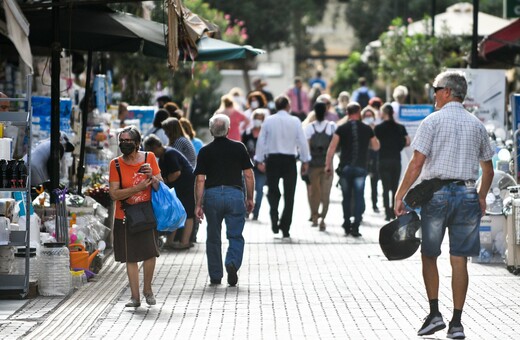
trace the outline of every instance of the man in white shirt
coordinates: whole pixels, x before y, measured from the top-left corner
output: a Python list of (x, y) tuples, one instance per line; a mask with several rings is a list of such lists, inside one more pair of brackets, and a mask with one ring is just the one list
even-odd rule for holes
[[(290, 114), (291, 108), (291, 102), (287, 96), (281, 95), (275, 99), (276, 114), (269, 116), (262, 125), (262, 129), (258, 138), (256, 153), (254, 158), (258, 163), (258, 170), (266, 172), (267, 182), (269, 190), (267, 195), (270, 206), (270, 214), (273, 232), (277, 234), (281, 229), (284, 239), (288, 240), (290, 236), (289, 232), (293, 214), (294, 198), (297, 176), (296, 161), (298, 157), (302, 162), (301, 171), (304, 175), (307, 171), (310, 157), (308, 144), (300, 120)], [(284, 198), (284, 209), (279, 219), (278, 207), (281, 196), (279, 185), (279, 180), (283, 178)]]

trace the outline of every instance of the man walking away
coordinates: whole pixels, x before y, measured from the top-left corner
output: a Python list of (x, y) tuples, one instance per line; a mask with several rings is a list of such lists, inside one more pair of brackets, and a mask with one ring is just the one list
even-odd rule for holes
[[(296, 159), (298, 155), (302, 162), (301, 173), (306, 175), (310, 158), (308, 144), (300, 120), (290, 114), (291, 108), (291, 102), (287, 96), (282, 95), (274, 99), (277, 113), (268, 117), (263, 124), (257, 143), (256, 153), (254, 158), (258, 163), (258, 169), (266, 173), (268, 189), (268, 201), (270, 205), (270, 212), (272, 231), (276, 234), (281, 230), (285, 241), (289, 241), (294, 202), (294, 197), (297, 178)], [(278, 207), (281, 196), (279, 185), (279, 180), (283, 178), (284, 198), (284, 209), (279, 220)]]
[[(238, 281), (237, 272), (240, 268), (242, 262), (244, 247), (244, 239), (242, 235), (246, 215), (252, 211), (254, 206), (253, 199), (254, 184), (253, 165), (244, 144), (228, 139), (230, 120), (226, 114), (215, 114), (210, 120), (209, 127), (211, 133), (214, 137), (214, 141), (205, 146), (200, 150), (194, 172), (196, 176), (195, 189), (195, 214), (199, 223), (206, 214), (207, 222), (207, 233), (206, 250), (210, 280), (210, 284), (220, 284), (223, 276), (221, 230), (223, 220), (225, 220), (227, 229), (226, 233), (229, 244), (225, 260), (225, 266), (228, 275), (227, 279), (230, 286), (235, 286)], [(246, 188), (246, 199), (244, 199), (243, 181), (243, 177)]]
[[(344, 219), (343, 227), (347, 236), (350, 234), (355, 237), (362, 236), (359, 230), (360, 225), (365, 208), (364, 194), (365, 182), (367, 174), (368, 160), (368, 148), (370, 143), (372, 150), (378, 151), (380, 146), (371, 127), (361, 122), (361, 106), (356, 102), (352, 102), (347, 105), (348, 122), (338, 127), (334, 135), (327, 151), (325, 170), (332, 177), (333, 156), (339, 144), (341, 148), (340, 161), (337, 171), (340, 177), (340, 181), (343, 197), (342, 205), (343, 209)], [(351, 221), (351, 199), (354, 198), (354, 222)]]
[[(448, 71), (440, 74), (434, 80), (435, 105), (438, 110), (427, 117), (420, 125), (411, 146), (414, 151), (403, 179), (395, 196), (395, 212), (397, 216), (405, 214), (403, 198), (410, 187), (420, 175), (422, 180), (441, 179), (444, 185), (435, 192), (432, 199), (421, 206), (422, 234), (422, 272), (430, 307), (430, 312), (418, 332), (419, 336), (430, 335), (446, 327), (438, 306), (439, 277), (437, 265), (437, 259), (441, 252), (442, 241), (447, 227), (450, 241), (450, 261), (452, 268), (452, 287), (454, 311), (446, 337), (453, 339), (465, 339), (465, 334), (461, 321), (461, 317), (468, 287), (467, 257), (478, 255), (480, 250), (479, 228), (481, 216), (485, 213), (486, 203), (485, 199), (494, 175), (492, 161), (493, 153), (485, 127), (480, 120), (464, 109), (462, 103), (467, 93), (467, 83), (463, 73)], [(482, 178), (479, 189), (474, 188), (479, 171), (479, 162), (482, 169)]]

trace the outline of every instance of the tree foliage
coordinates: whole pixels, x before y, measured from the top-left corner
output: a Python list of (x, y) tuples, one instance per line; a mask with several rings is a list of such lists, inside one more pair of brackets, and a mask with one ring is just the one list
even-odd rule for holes
[(362, 60), (362, 55), (358, 52), (352, 52), (350, 56), (343, 62), (339, 64), (336, 71), (336, 75), (331, 88), (331, 95), (336, 98), (341, 91), (349, 91), (351, 94), (354, 89), (358, 87), (358, 79), (362, 76), (366, 78), (368, 84), (373, 84), (375, 74), (369, 64)]
[(465, 67), (467, 63), (467, 56), (470, 50), (470, 40), (462, 37), (453, 36), (446, 32), (442, 36), (434, 37), (424, 34), (408, 35), (401, 19), (395, 19), (391, 26), (390, 31), (383, 33), (380, 38), (381, 46), (377, 51), (371, 63), (373, 68), (377, 69), (379, 78), (392, 87), (402, 84), (408, 87), (413, 102), (427, 102), (426, 94), (424, 90), (426, 84), (430, 83), (443, 67)]
[(245, 22), (248, 34), (247, 43), (256, 47), (271, 50), (275, 49), (283, 45), (293, 45), (298, 49), (302, 49), (306, 48), (305, 41), (306, 36), (305, 27), (316, 23), (322, 19), (328, 0), (288, 0), (284, 1), (274, 0), (229, 0), (225, 1), (217, 0), (207, 0), (206, 2), (213, 7), (230, 15), (231, 19)]
[[(379, 0), (338, 0), (349, 3), (346, 10), (346, 17), (349, 24), (353, 26), (361, 48), (370, 42), (376, 40), (382, 33), (386, 31), (394, 18), (402, 18), (416, 20), (421, 19), (426, 15), (432, 15), (432, 0), (388, 0), (383, 2)], [(480, 11), (494, 15), (501, 16), (502, 12), (502, 1), (492, 0), (480, 0)], [(460, 0), (436, 0), (435, 14), (444, 12), (447, 7), (462, 1)]]

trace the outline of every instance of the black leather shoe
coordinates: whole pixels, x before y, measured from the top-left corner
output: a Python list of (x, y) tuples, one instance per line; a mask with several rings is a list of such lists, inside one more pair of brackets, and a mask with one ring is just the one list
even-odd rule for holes
[(362, 234), (358, 232), (360, 231), (352, 231), (351, 234), (352, 236), (358, 238), (356, 237), (361, 237), (362, 235)]
[(221, 284), (221, 279), (211, 279), (210, 282), (210, 284), (214, 285), (218, 285)]
[(274, 225), (273, 223), (272, 228), (272, 230), (274, 234), (278, 234), (279, 233), (279, 229), (278, 225)]
[(237, 270), (233, 264), (228, 264), (230, 265), (226, 265), (226, 270), (228, 275), (227, 280), (229, 285), (232, 287), (236, 286), (236, 285), (238, 281)]
[(350, 234), (352, 230), (351, 231), (351, 226), (346, 224), (347, 223), (343, 223), (342, 227), (345, 231), (345, 234), (348, 235)]

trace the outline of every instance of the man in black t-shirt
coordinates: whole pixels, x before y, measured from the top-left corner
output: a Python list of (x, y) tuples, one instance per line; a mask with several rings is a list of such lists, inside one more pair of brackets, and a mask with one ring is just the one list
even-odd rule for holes
[[(350, 234), (355, 237), (360, 237), (359, 228), (362, 219), (362, 215), (365, 209), (364, 194), (365, 181), (367, 173), (368, 159), (368, 151), (369, 143), (373, 151), (379, 150), (379, 143), (371, 127), (361, 122), (361, 106), (356, 102), (350, 102), (347, 107), (347, 112), (349, 119), (347, 123), (338, 127), (334, 135), (327, 151), (325, 170), (328, 174), (332, 175), (332, 169), (333, 165), (332, 160), (338, 145), (341, 147), (340, 162), (337, 171), (340, 177), (340, 184), (342, 189), (343, 199), (342, 204), (343, 208), (344, 220), (343, 227), (347, 235)], [(353, 224), (350, 219), (351, 215), (351, 199), (354, 198), (354, 219)]]
[[(230, 286), (235, 286), (238, 280), (237, 272), (241, 266), (244, 248), (244, 239), (242, 235), (246, 217), (253, 209), (254, 175), (252, 170), (253, 165), (244, 144), (227, 139), (230, 123), (229, 116), (222, 114), (215, 114), (210, 120), (210, 132), (215, 137), (214, 141), (203, 147), (198, 154), (197, 164), (194, 172), (196, 176), (195, 193), (195, 214), (199, 223), (206, 215), (207, 221), (207, 233), (206, 250), (210, 280), (211, 284), (220, 284), (223, 273), (221, 246), (221, 236), (222, 220), (226, 221), (227, 232), (226, 233), (229, 245), (225, 260), (225, 265), (228, 276), (227, 280)], [(243, 178), (246, 186), (246, 200), (244, 197)]]

